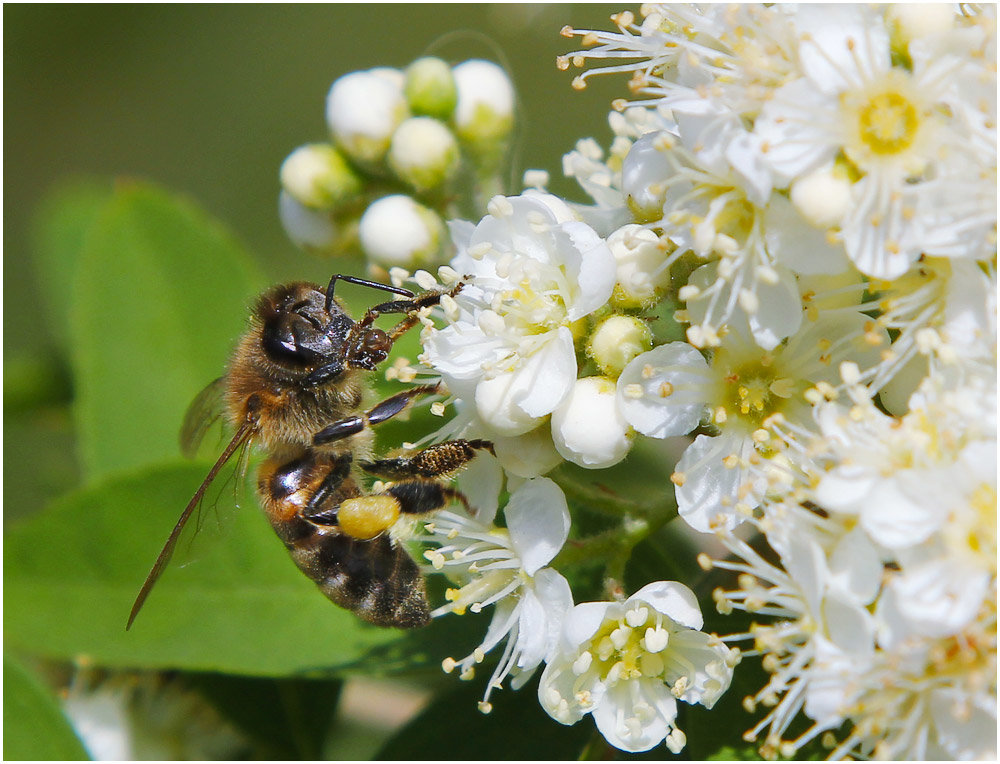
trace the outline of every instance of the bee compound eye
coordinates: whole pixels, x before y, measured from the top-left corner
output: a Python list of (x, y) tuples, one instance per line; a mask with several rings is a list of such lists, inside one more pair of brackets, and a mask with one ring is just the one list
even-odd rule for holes
[(343, 501), (338, 508), (338, 524), (345, 533), (355, 538), (365, 540), (374, 538), (390, 528), (398, 519), (400, 512), (399, 502), (393, 496), (383, 495), (355, 497)]

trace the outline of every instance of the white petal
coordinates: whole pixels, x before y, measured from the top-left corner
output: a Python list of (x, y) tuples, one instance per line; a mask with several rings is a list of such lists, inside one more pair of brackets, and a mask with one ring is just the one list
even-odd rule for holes
[[(716, 437), (699, 435), (685, 451), (677, 466), (677, 472), (682, 474), (684, 482), (675, 489), (680, 516), (695, 530), (708, 532), (717, 527), (732, 529), (744, 519), (740, 510), (751, 509), (757, 505), (764, 486), (762, 478), (758, 479), (759, 485), (755, 485), (743, 464), (747, 463), (753, 451), (751, 438), (725, 433)], [(735, 456), (736, 466), (728, 467), (724, 461)]]
[(617, 386), (618, 406), (628, 423), (645, 435), (660, 438), (686, 434), (697, 426), (706, 408), (706, 394), (711, 380), (708, 363), (697, 349), (684, 342), (672, 342), (657, 347), (634, 358), (622, 371)]
[(765, 216), (765, 237), (769, 254), (779, 263), (802, 275), (830, 275), (842, 273), (851, 266), (841, 243), (832, 244), (828, 241), (826, 232), (808, 224), (785, 196), (774, 194), (769, 202)]
[(935, 502), (925, 502), (926, 495), (904, 489), (912, 481), (920, 482), (914, 470), (901, 470), (891, 478), (885, 478), (876, 482), (873, 487), (861, 516), (862, 525), (874, 541), (894, 550), (915, 545), (923, 541), (939, 527), (942, 517)]
[(583, 317), (604, 305), (610, 297), (615, 284), (616, 262), (607, 243), (589, 226), (581, 222), (563, 223), (554, 233), (556, 243), (564, 257), (567, 277), (578, 289), (570, 303), (566, 305), (568, 320), (573, 321)]
[(659, 612), (671, 618), (675, 623), (690, 629), (700, 630), (703, 624), (703, 618), (696, 597), (688, 587), (678, 582), (659, 581), (648, 584), (629, 597), (625, 604), (625, 610), (628, 610), (633, 602), (638, 601), (644, 602), (652, 606)]
[(890, 586), (896, 595), (896, 607), (913, 631), (924, 636), (939, 638), (955, 635), (974, 618), (988, 596), (990, 579), (989, 573), (958, 564), (952, 560), (937, 560), (908, 570), (893, 579)]
[(475, 519), (485, 524), (490, 524), (496, 514), (503, 477), (502, 470), (497, 458), (481, 450), (461, 473), (458, 479), (458, 486), (469, 502), (474, 511)]
[(760, 303), (758, 309), (749, 315), (749, 324), (751, 332), (757, 344), (766, 350), (772, 350), (785, 338), (799, 331), (803, 318), (800, 295), (794, 275), (787, 268), (777, 265), (774, 269), (778, 276), (778, 283), (770, 284), (760, 280), (753, 289)]
[(670, 651), (674, 659), (668, 662), (665, 678), (667, 684), (672, 685), (683, 675), (687, 680), (685, 689), (679, 698), (689, 704), (699, 703), (707, 708), (712, 708), (715, 703), (729, 687), (733, 674), (733, 669), (727, 661), (728, 648), (720, 644), (711, 636), (700, 631), (690, 629), (671, 634)]
[(604, 621), (609, 609), (613, 607), (621, 609), (619, 605), (609, 602), (586, 602), (575, 605), (566, 615), (564, 622), (559, 645), (560, 653), (575, 653), (580, 645), (589, 640), (594, 636)]
[[(647, 751), (662, 742), (672, 727), (672, 722), (676, 716), (676, 702), (673, 703), (673, 713), (670, 719), (665, 718), (662, 707), (670, 708), (672, 697), (663, 684), (647, 681), (639, 683), (640, 691), (634, 694), (630, 684), (620, 684), (609, 689), (599, 705), (592, 712), (596, 726), (608, 743), (623, 751), (630, 752)], [(637, 710), (639, 706), (649, 711), (637, 717)]]
[(951, 687), (931, 692), (930, 711), (933, 718), (939, 743), (954, 760), (997, 760), (997, 712), (995, 696), (990, 698), (984, 691), (979, 693), (970, 699), (964, 689)]
[(746, 191), (748, 199), (755, 204), (763, 206), (771, 194), (772, 184), (772, 173), (762, 150), (762, 138), (741, 128), (729, 140), (725, 148), (725, 158), (743, 182), (742, 186)]
[(823, 94), (807, 79), (803, 78), (791, 82), (775, 90), (767, 101), (754, 124), (754, 132), (769, 146), (763, 158), (777, 174), (781, 185), (786, 185), (821, 165), (836, 153), (840, 141), (835, 127), (836, 101)]
[(846, 652), (856, 655), (871, 656), (874, 651), (875, 626), (870, 613), (862, 604), (847, 597), (827, 596), (823, 603), (822, 612), (826, 631), (832, 642)]
[(830, 586), (851, 594), (862, 606), (872, 602), (879, 591), (883, 567), (878, 550), (861, 527), (857, 526), (841, 538), (829, 555)]
[(547, 478), (529, 479), (513, 493), (504, 511), (513, 547), (518, 554), (526, 573), (530, 576), (554, 558), (567, 539), (570, 525), (570, 517), (565, 497), (559, 486)]
[(866, 465), (850, 464), (841, 464), (823, 475), (815, 491), (815, 501), (826, 510), (845, 512), (859, 512), (867, 501), (873, 489), (877, 477), (872, 468)]
[(555, 649), (565, 616), (573, 606), (572, 594), (568, 583), (562, 575), (550, 568), (543, 568), (535, 574), (533, 586), (525, 588), (521, 601), (518, 648), (523, 652), (516, 663), (521, 671), (531, 671)]
[(482, 382), (477, 386), (476, 395), (477, 410), (483, 420), (500, 434), (510, 436), (524, 434), (538, 425), (538, 419), (554, 410), (569, 392), (576, 379), (577, 367), (572, 335), (567, 327), (560, 327), (554, 332), (549, 332), (542, 344), (513, 371)]

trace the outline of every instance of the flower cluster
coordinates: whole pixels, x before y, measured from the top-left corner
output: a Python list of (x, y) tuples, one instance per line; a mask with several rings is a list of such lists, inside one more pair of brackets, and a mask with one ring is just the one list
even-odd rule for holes
[[(497, 190), (500, 162), (514, 125), (514, 93), (509, 79), (501, 67), (485, 60), (470, 60), (451, 67), (441, 59), (429, 57), (418, 59), (404, 70), (383, 67), (344, 75), (334, 82), (327, 97), (326, 116), (331, 142), (305, 144), (289, 154), (281, 168), (280, 217), (291, 240), (309, 251), (336, 254), (360, 245), (375, 272), (395, 266), (411, 267), (444, 263), (451, 252), (443, 219), (460, 214), (479, 214), (485, 197)], [(472, 203), (460, 207), (452, 201), (460, 184)]]
[[(989, 379), (971, 377), (954, 386), (929, 377), (912, 398), (909, 413), (897, 419), (882, 413), (859, 387), (852, 390), (853, 404), (822, 403), (814, 410), (818, 432), (787, 431), (788, 470), (771, 472), (771, 489), (754, 523), (777, 555), (778, 563), (767, 560), (731, 533), (722, 536), (734, 558), (713, 563), (740, 573), (738, 588), (714, 593), (720, 608), (770, 616), (734, 638), (750, 640), (771, 676), (766, 686), (744, 702), (750, 708), (762, 705), (772, 708), (749, 734), (750, 740), (765, 731), (764, 751), (791, 757), (808, 739), (849, 724), (841, 739), (828, 736), (834, 759), (849, 755), (895, 759), (994, 758), (996, 754), (996, 636), (997, 546), (996, 411)], [(799, 711), (813, 724), (793, 741), (782, 737)]]
[[(588, 714), (609, 744), (627, 752), (684, 747), (676, 700), (711, 707), (729, 686), (741, 654), (760, 657), (771, 679), (744, 706), (769, 709), (747, 734), (766, 754), (791, 756), (817, 738), (835, 757), (968, 758), (996, 753), (996, 417), (992, 383), (996, 374), (996, 28), (992, 7), (773, 5), (642, 6), (641, 19), (626, 11), (613, 17), (617, 31), (563, 29), (582, 46), (557, 64), (587, 69), (572, 84), (581, 90), (595, 74), (627, 73), (629, 97), (612, 103), (610, 147), (576, 137), (562, 167), (590, 199), (581, 203), (548, 192), (546, 172), (527, 172), (521, 194), (496, 194), (473, 219), (449, 221), (453, 258), (436, 273), (393, 268), (394, 283), (456, 286), (421, 333), (423, 372), (438, 377), (454, 414), (434, 437), (474, 437), (492, 440), (497, 458), (483, 456), (465, 490), (476, 513), (441, 512), (425, 528), (426, 560), (454, 584), (435, 616), (494, 608), (487, 636), (473, 654), (444, 664), (467, 679), (503, 643), (480, 708), (508, 678), (515, 689), (541, 668), (538, 702), (558, 723), (574, 724)], [(704, 568), (739, 574), (714, 591), (719, 612), (747, 611), (753, 627), (722, 638), (705, 633), (695, 594), (681, 582), (652, 581), (628, 596), (623, 581), (629, 555), (677, 514), (680, 526), (716, 551), (699, 556)], [(605, 485), (599, 471), (612, 467), (625, 484), (655, 481), (660, 499), (653, 506)], [(588, 501), (612, 517), (596, 534), (576, 513)], [(572, 571), (583, 563), (604, 564), (602, 593)], [(505, 483), (509, 498), (501, 513), (496, 497)]]

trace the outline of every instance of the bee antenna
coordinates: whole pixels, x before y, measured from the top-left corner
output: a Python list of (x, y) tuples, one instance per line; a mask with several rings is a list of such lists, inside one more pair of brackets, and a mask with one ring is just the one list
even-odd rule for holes
[(326, 294), (326, 300), (325, 309), (328, 314), (331, 310), (333, 303), (335, 283), (340, 280), (350, 283), (382, 290), (408, 297), (413, 297), (414, 293), (410, 290), (352, 276), (341, 274), (334, 274), (331, 279)]

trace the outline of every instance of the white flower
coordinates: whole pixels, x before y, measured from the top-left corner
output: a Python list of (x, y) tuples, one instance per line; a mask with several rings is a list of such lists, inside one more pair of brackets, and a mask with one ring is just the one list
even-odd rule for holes
[[(488, 684), (480, 709), (488, 713), (490, 693), (500, 687), (509, 674), (512, 688), (518, 689), (527, 681), (551, 649), (557, 637), (563, 616), (573, 605), (569, 584), (557, 571), (547, 566), (565, 543), (571, 522), (565, 498), (557, 485), (544, 477), (524, 481), (511, 495), (503, 513), (508, 527), (499, 529), (491, 521), (496, 509), (496, 492), (491, 503), (472, 501), (477, 508), (477, 516), (447, 512), (438, 513), (426, 527), (437, 547), (424, 553), (435, 569), (443, 570), (462, 586), (447, 590), (448, 603), (431, 613), (435, 618), (449, 613), (478, 612), (486, 606), (495, 605), (492, 621), (482, 644), (462, 660), (446, 659), (443, 665), (448, 673), (458, 667), (463, 678), (471, 678), (474, 669), (494, 647), (506, 640), (504, 651)], [(480, 493), (491, 491), (480, 486)]]
[(841, 246), (830, 243), (822, 232), (808, 224), (784, 196), (748, 186), (731, 171), (719, 172), (705, 165), (668, 132), (647, 133), (636, 141), (624, 162), (622, 172), (623, 190), (636, 217), (659, 231), (677, 247), (670, 260), (688, 251), (709, 263), (697, 270), (679, 295), (687, 304), (692, 325), (688, 339), (699, 346), (715, 346), (719, 330), (727, 323), (747, 324), (757, 344), (768, 349), (796, 331), (801, 319), (801, 302), (793, 274), (841, 274), (849, 265)]
[(694, 528), (703, 532), (719, 526), (734, 527), (758, 504), (764, 486), (757, 465), (772, 449), (770, 428), (776, 420), (809, 426), (810, 408), (804, 394), (812, 384), (836, 384), (840, 362), (849, 360), (866, 369), (878, 363), (882, 336), (869, 329), (870, 319), (856, 310), (846, 309), (806, 322), (800, 331), (772, 351), (764, 351), (739, 330), (728, 332), (708, 363), (699, 351), (682, 341), (661, 345), (632, 359), (619, 377), (617, 392), (620, 408), (626, 420), (641, 433), (658, 439), (687, 434), (705, 418), (718, 428), (718, 436), (699, 435), (685, 451), (672, 476), (680, 514)]
[[(799, 52), (804, 75), (780, 86), (764, 104), (753, 130), (769, 147), (763, 159), (785, 185), (828, 162), (841, 151), (858, 177), (851, 190), (851, 202), (839, 224), (848, 256), (864, 274), (887, 279), (901, 275), (921, 253), (973, 255), (969, 245), (984, 238), (995, 225), (996, 151), (979, 152), (962, 114), (984, 108), (977, 101), (966, 101), (962, 80), (978, 80), (988, 71), (982, 57), (985, 40), (968, 50), (936, 51), (937, 55), (919, 55), (921, 47), (912, 43), (910, 68), (893, 64), (889, 26), (879, 10), (858, 5), (800, 7), (793, 21), (800, 34)], [(954, 241), (966, 242), (961, 253), (954, 252)], [(928, 232), (937, 240), (929, 248)]]
[(452, 231), (458, 251), (450, 267), (463, 276), (466, 286), (456, 295), (446, 328), (431, 332), (424, 342), (423, 361), (441, 372), (450, 390), (462, 399), (475, 403), (476, 410), (490, 435), (518, 436), (535, 428), (567, 397), (578, 375), (572, 324), (606, 303), (614, 285), (615, 261), (605, 242), (589, 226), (574, 220), (567, 206), (553, 196), (529, 192), (517, 197), (496, 197), (490, 202), (489, 213), (478, 225), (452, 224)]
[[(763, 555), (731, 533), (720, 536), (737, 561), (717, 561), (715, 566), (741, 573), (738, 590), (714, 593), (721, 611), (740, 608), (763, 618), (735, 640), (752, 638), (772, 679), (745, 704), (751, 711), (758, 702), (772, 709), (747, 735), (752, 739), (767, 729), (763, 752), (793, 758), (802, 745), (826, 730), (841, 730), (826, 741), (834, 759), (850, 755), (889, 759), (992, 758), (996, 750), (996, 417), (985, 382), (950, 388), (933, 373), (921, 387), (906, 416), (895, 420), (878, 411), (861, 385), (847, 386), (853, 406), (821, 402), (815, 411), (819, 432), (790, 427), (784, 429), (783, 469), (769, 471), (769, 492), (752, 521), (778, 557)], [(800, 710), (814, 723), (796, 739), (782, 740)]]
[(720, 641), (700, 631), (703, 621), (698, 604), (690, 589), (676, 582), (655, 582), (644, 587), (623, 602), (590, 602), (577, 605), (566, 617), (555, 653), (548, 660), (538, 689), (540, 704), (556, 720), (569, 726), (591, 713), (600, 732), (610, 744), (626, 752), (647, 751), (664, 740), (674, 754), (680, 751), (686, 739), (676, 726), (677, 700), (711, 707), (730, 685), (734, 656)]

